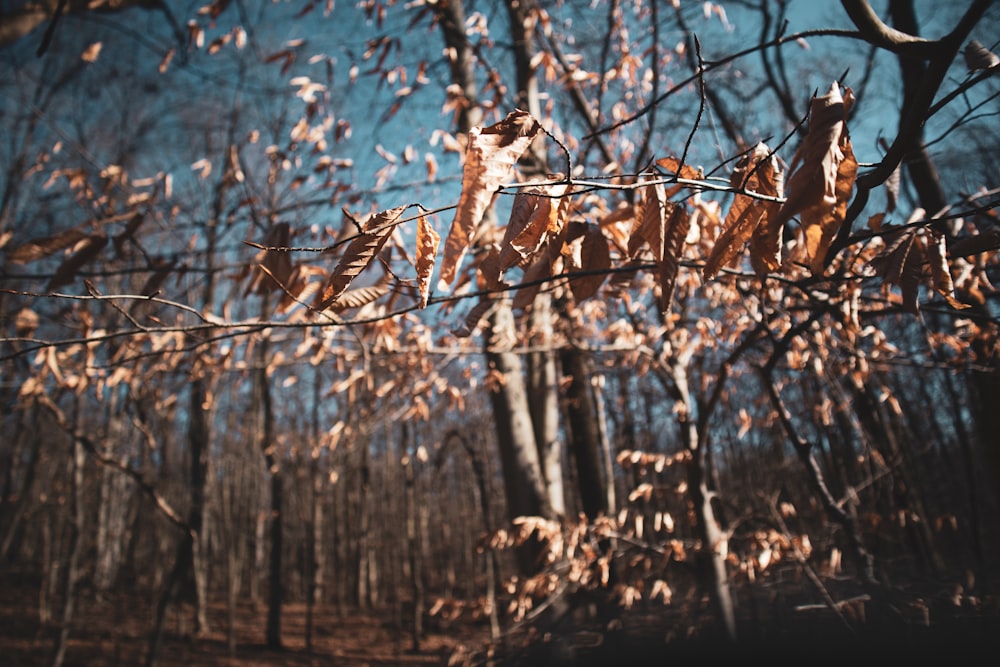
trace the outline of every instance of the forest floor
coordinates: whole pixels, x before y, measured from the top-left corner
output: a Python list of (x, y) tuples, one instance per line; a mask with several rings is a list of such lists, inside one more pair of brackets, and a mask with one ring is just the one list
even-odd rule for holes
[[(857, 635), (844, 631), (843, 620), (823, 613), (759, 635), (755, 641), (727, 644), (707, 633), (692, 637), (691, 631), (698, 625), (687, 610), (661, 608), (657, 614), (635, 613), (622, 617), (618, 634), (575, 625), (562, 634), (508, 636), (506, 658), (497, 653), (492, 664), (505, 666), (719, 664), (741, 664), (760, 658), (775, 664), (834, 664), (879, 658), (919, 664), (979, 661), (1000, 651), (1000, 614), (995, 610), (953, 616), (942, 623), (911, 625)], [(265, 646), (266, 608), (244, 604), (236, 610), (234, 629), (235, 648), (229, 649), (227, 609), (220, 605), (209, 606), (210, 632), (192, 637), (193, 609), (185, 603), (169, 613), (159, 667), (379, 667), (393, 665), (490, 665), (485, 649), (490, 642), (489, 624), (459, 619), (447, 624), (430, 618), (417, 650), (413, 650), (409, 626), (396, 609), (366, 612), (319, 605), (313, 609), (313, 638), (311, 652), (306, 645), (307, 609), (303, 603), (283, 606), (281, 651)], [(99, 598), (88, 591), (81, 591), (71, 627), (64, 667), (142, 666), (155, 601), (110, 592)], [(12, 667), (50, 666), (58, 625), (40, 622), (38, 583), (0, 575), (0, 665)]]

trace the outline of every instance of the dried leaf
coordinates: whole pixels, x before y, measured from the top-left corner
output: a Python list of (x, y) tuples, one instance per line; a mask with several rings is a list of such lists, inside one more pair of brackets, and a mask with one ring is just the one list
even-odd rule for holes
[(433, 227), (426, 216), (420, 216), (417, 221), (416, 244), (416, 259), (415, 264), (421, 309), (426, 307), (429, 297), (430, 281), (434, 266), (437, 251), (440, 241), (440, 236)]
[(59, 266), (48, 284), (47, 289), (51, 290), (64, 285), (72, 283), (78, 271), (86, 264), (94, 259), (108, 242), (108, 237), (103, 234), (92, 234), (79, 244), (75, 252)]
[(955, 242), (949, 249), (952, 257), (964, 257), (972, 255), (995, 250), (1000, 249), (1000, 229), (994, 228), (973, 236), (968, 237)]
[(375, 285), (345, 291), (340, 296), (333, 304), (331, 308), (334, 312), (341, 312), (348, 309), (359, 308), (375, 301), (391, 291), (391, 285), (388, 280), (384, 280)]
[[(679, 158), (672, 156), (671, 157), (663, 158), (657, 160), (656, 165), (665, 171), (685, 180), (701, 180), (704, 175), (702, 169), (681, 163)], [(666, 198), (670, 198), (686, 186), (678, 184), (670, 187), (666, 190)]]
[[(782, 239), (784, 222), (777, 215), (780, 203), (737, 193), (723, 223), (723, 229), (716, 241), (706, 261), (703, 273), (705, 281), (714, 278), (723, 267), (729, 265), (743, 250), (745, 244), (756, 237), (752, 248), (751, 257), (756, 267), (760, 267), (760, 273), (780, 268)], [(782, 197), (782, 175), (776, 161), (765, 144), (759, 142), (750, 154), (740, 161), (731, 176), (731, 184), (734, 189), (775, 197)]]
[(464, 320), (462, 326), (452, 331), (453, 335), (462, 338), (471, 336), (478, 326), (480, 322), (486, 315), (497, 303), (493, 300), (488, 298), (484, 298), (472, 308)]
[(931, 268), (933, 284), (936, 290), (954, 309), (967, 309), (969, 305), (958, 301), (955, 295), (954, 282), (946, 258), (946, 240), (944, 234), (935, 230), (930, 230), (925, 238), (926, 243), (925, 252)]
[(322, 311), (332, 305), (347, 289), (350, 284), (373, 260), (395, 229), (394, 223), (398, 220), (408, 206), (402, 206), (367, 216), (364, 222), (357, 223), (363, 231), (351, 240), (341, 259), (325, 285), (316, 308)]
[(31, 240), (7, 252), (7, 260), (18, 263), (24, 263), (37, 260), (69, 247), (86, 238), (88, 234), (77, 228), (72, 228), (54, 235)]
[(591, 297), (597, 293), (607, 277), (607, 271), (611, 266), (610, 253), (607, 240), (599, 226), (589, 222), (585, 227), (581, 241), (579, 269), (588, 272), (598, 272), (571, 279), (569, 284), (575, 300), (579, 303)]
[(635, 224), (636, 208), (627, 202), (621, 202), (617, 207), (597, 222), (610, 236), (616, 247), (622, 255), (628, 255), (629, 232)]
[(964, 59), (970, 72), (988, 69), (995, 66), (1000, 63), (1000, 58), (979, 42), (975, 40), (971, 40), (967, 45), (963, 52)]
[(462, 188), (454, 220), (445, 243), (440, 275), (441, 289), (446, 289), (453, 283), (461, 261), (475, 239), (476, 230), (497, 189), (511, 174), (516, 163), (526, 151), (540, 130), (539, 122), (525, 111), (515, 110), (499, 123), (483, 129), (474, 128), (470, 131), (463, 172)]
[(903, 306), (906, 311), (915, 313), (917, 309), (917, 298), (923, 261), (921, 245), (916, 242), (917, 229), (900, 230), (886, 237), (887, 249), (872, 261), (872, 266), (887, 285), (896, 285), (901, 288)]
[(643, 202), (634, 228), (629, 240), (628, 249), (628, 256), (634, 259), (639, 253), (644, 243), (648, 245), (652, 251), (656, 261), (662, 261), (663, 251), (664, 226), (673, 204), (666, 199), (665, 189), (662, 183), (653, 183), (645, 186)]
[(808, 132), (792, 161), (792, 173), (787, 184), (788, 198), (777, 214), (775, 224), (783, 224), (798, 214), (805, 233), (806, 250), (810, 258), (813, 272), (821, 275), (825, 268), (825, 254), (844, 220), (847, 204), (857, 172), (857, 163), (853, 155), (845, 121), (853, 96), (848, 87), (846, 97), (841, 94), (839, 84), (834, 82), (826, 95), (812, 99)]
[[(502, 241), (499, 260), (501, 271), (523, 263), (537, 253), (551, 236), (560, 232), (564, 223), (565, 208), (562, 203), (567, 200), (557, 199), (567, 191), (564, 184), (542, 188), (532, 192), (519, 193), (515, 198), (515, 203)], [(523, 193), (524, 197), (518, 203), (518, 199)]]
[(660, 301), (661, 310), (665, 313), (669, 311), (683, 252), (683, 248), (691, 223), (691, 218), (684, 206), (677, 205), (671, 215), (666, 227), (666, 233), (662, 260), (659, 267)]
[(81, 59), (86, 62), (91, 63), (96, 62), (102, 49), (102, 42), (93, 42), (81, 53)]

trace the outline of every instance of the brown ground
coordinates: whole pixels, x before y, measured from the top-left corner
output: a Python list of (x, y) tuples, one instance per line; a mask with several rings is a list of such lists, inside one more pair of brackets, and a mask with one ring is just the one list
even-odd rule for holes
[[(759, 629), (755, 639), (731, 646), (709, 636), (693, 636), (697, 610), (676, 605), (656, 613), (623, 617), (624, 630), (617, 635), (572, 628), (562, 637), (535, 638), (526, 649), (527, 636), (508, 637), (509, 656), (494, 663), (505, 667), (605, 665), (724, 664), (752, 663), (757, 658), (777, 664), (848, 664), (881, 658), (897, 664), (957, 664), (1000, 652), (1000, 609), (932, 614), (939, 622), (866, 630), (865, 635), (845, 634), (843, 626), (826, 613), (797, 615)], [(264, 645), (266, 609), (245, 604), (237, 610), (235, 629), (236, 650), (227, 647), (227, 611), (221, 604), (210, 607), (210, 633), (193, 638), (193, 616), (190, 604), (169, 613), (160, 667), (378, 667), (394, 665), (485, 665), (489, 633), (486, 623), (458, 620), (444, 626), (439, 619), (429, 619), (419, 651), (413, 651), (408, 626), (399, 624), (391, 607), (381, 612), (342, 611), (330, 606), (314, 608), (313, 651), (306, 651), (306, 609), (304, 604), (285, 605), (282, 621), (283, 650), (271, 650)], [(147, 646), (154, 601), (132, 595), (106, 594), (100, 600), (90, 591), (82, 590), (71, 629), (65, 667), (141, 666)], [(53, 622), (43, 626), (38, 617), (39, 582), (0, 573), (0, 664), (4, 667), (40, 667), (50, 665), (57, 630)], [(752, 627), (749, 619), (743, 619), (743, 628)]]
[[(282, 627), (283, 649), (278, 651), (265, 647), (266, 609), (246, 605), (238, 608), (235, 627), (236, 649), (230, 652), (227, 640), (227, 614), (224, 606), (210, 606), (210, 633), (197, 637), (191, 636), (193, 615), (189, 604), (169, 614), (160, 667), (238, 666), (243, 667), (367, 666), (398, 665), (446, 665), (453, 656), (464, 654), (488, 640), (488, 627), (460, 622), (445, 628), (432, 628), (421, 641), (420, 650), (415, 652), (407, 628), (397, 630), (391, 609), (385, 613), (352, 611), (341, 613), (331, 606), (314, 608), (313, 652), (306, 651), (306, 605), (292, 604), (283, 607)], [(141, 665), (148, 645), (152, 601), (112, 594), (99, 601), (84, 592), (74, 617), (65, 662), (66, 667), (104, 667)], [(38, 587), (13, 582), (5, 576), (0, 584), (0, 665), (7, 667), (33, 667), (51, 664), (52, 650), (57, 632), (54, 623), (43, 627), (38, 618)]]

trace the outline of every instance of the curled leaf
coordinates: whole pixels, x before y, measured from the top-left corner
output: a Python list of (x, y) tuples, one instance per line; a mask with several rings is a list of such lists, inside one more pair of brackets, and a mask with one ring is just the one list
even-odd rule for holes
[(656, 261), (661, 261), (663, 256), (664, 227), (674, 205), (667, 198), (663, 183), (651, 183), (645, 187), (643, 191), (644, 197), (635, 226), (629, 239), (628, 250), (629, 257), (634, 259), (638, 254), (643, 244), (647, 244), (650, 248)]
[(331, 306), (347, 289), (351, 283), (371, 262), (379, 252), (395, 228), (394, 224), (406, 209), (407, 205), (370, 215), (362, 222), (358, 222), (361, 232), (351, 240), (339, 263), (331, 274), (315, 307), (321, 311)]
[(846, 116), (853, 99), (853, 93), (846, 88), (846, 96), (841, 94), (839, 84), (834, 82), (826, 95), (814, 98), (811, 105), (809, 130), (792, 161), (792, 173), (787, 184), (788, 197), (777, 214), (774, 224), (783, 224), (798, 214), (804, 231), (806, 248), (814, 273), (821, 274), (825, 268), (826, 253), (845, 218), (847, 205), (857, 173), (858, 166), (853, 154), (846, 125)]
[(440, 236), (433, 227), (426, 216), (420, 216), (417, 221), (416, 244), (416, 256), (415, 265), (417, 276), (417, 281), (421, 308), (426, 307), (429, 297), (430, 281), (434, 266), (437, 251), (440, 241)]
[[(751, 260), (760, 274), (779, 268), (781, 263), (781, 250), (784, 222), (777, 214), (781, 204), (771, 199), (762, 199), (738, 191), (724, 221), (722, 230), (706, 260), (703, 272), (705, 280), (713, 279), (723, 267), (729, 265), (743, 250), (744, 245), (753, 238), (751, 248)], [(779, 199), (783, 194), (783, 176), (775, 158), (765, 144), (760, 143), (738, 164), (730, 178), (733, 189)]]
[(579, 241), (580, 249), (577, 266), (572, 267), (588, 274), (570, 279), (570, 287), (575, 299), (578, 303), (596, 294), (607, 277), (607, 271), (611, 265), (610, 253), (607, 240), (598, 225), (588, 222)]
[(452, 225), (445, 242), (440, 273), (441, 289), (446, 289), (453, 283), (461, 261), (475, 239), (477, 228), (497, 189), (511, 174), (516, 163), (527, 150), (541, 129), (540, 124), (527, 111), (515, 110), (499, 123), (485, 128), (473, 128), (470, 132), (463, 171), (462, 188)]
[(665, 313), (669, 311), (683, 252), (683, 248), (691, 223), (691, 218), (685, 207), (678, 205), (674, 209), (667, 223), (663, 254), (663, 258), (659, 265), (660, 302), (661, 310)]

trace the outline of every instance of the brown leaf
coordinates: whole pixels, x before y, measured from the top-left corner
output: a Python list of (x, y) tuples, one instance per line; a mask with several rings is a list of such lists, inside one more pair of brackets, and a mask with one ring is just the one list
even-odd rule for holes
[(51, 290), (64, 285), (72, 283), (78, 271), (86, 264), (94, 259), (108, 242), (108, 237), (103, 234), (94, 234), (86, 237), (86, 239), (79, 243), (75, 252), (60, 265), (48, 284), (47, 289)]
[(610, 236), (616, 247), (622, 255), (628, 255), (629, 232), (635, 224), (636, 211), (635, 206), (626, 202), (621, 202), (617, 207), (597, 222)]
[(564, 223), (565, 200), (559, 198), (568, 189), (564, 184), (541, 188), (532, 192), (525, 192), (520, 204), (515, 196), (515, 203), (501, 245), (499, 260), (501, 271), (527, 261), (542, 248), (548, 238), (561, 230)]
[(430, 280), (434, 267), (437, 251), (440, 241), (440, 237), (429, 221), (427, 216), (420, 216), (417, 221), (416, 244), (416, 254), (415, 267), (417, 275), (418, 290), (420, 295), (420, 308), (426, 307), (429, 298)]
[(304, 305), (320, 291), (321, 281), (311, 280), (316, 277), (325, 277), (326, 273), (322, 268), (318, 267), (299, 264), (294, 267), (291, 277), (286, 285), (281, 299), (276, 309), (277, 314), (283, 314), (289, 311), (296, 305)]
[(403, 206), (366, 216), (364, 222), (358, 222), (362, 232), (351, 240), (340, 261), (330, 276), (315, 307), (321, 311), (331, 306), (347, 289), (350, 284), (373, 260), (395, 229), (394, 224), (401, 216), (408, 206)]
[(608, 241), (598, 225), (589, 222), (583, 231), (578, 268), (587, 272), (595, 271), (595, 273), (571, 279), (569, 284), (575, 300), (578, 303), (596, 294), (607, 277), (607, 271), (611, 266), (610, 253), (608, 245)]
[[(733, 262), (742, 252), (745, 244), (756, 236), (756, 240), (752, 246), (751, 260), (763, 273), (780, 267), (783, 223), (776, 214), (780, 206), (777, 202), (758, 199), (745, 194), (736, 194), (724, 221), (722, 230), (706, 260), (703, 272), (705, 281), (714, 278), (722, 268)], [(731, 184), (734, 189), (775, 197), (782, 197), (782, 175), (776, 161), (765, 144), (759, 142), (750, 154), (740, 161), (731, 176)]]
[[(702, 169), (681, 163), (679, 158), (672, 156), (671, 157), (663, 158), (657, 160), (656, 165), (665, 171), (685, 180), (701, 180), (704, 175)], [(666, 197), (668, 199), (678, 192), (683, 188), (688, 186), (678, 184), (670, 187), (666, 190)]]
[(478, 326), (480, 322), (495, 305), (495, 301), (489, 298), (483, 298), (480, 302), (475, 305), (469, 312), (463, 322), (462, 326), (452, 331), (453, 335), (462, 338), (471, 336)]
[(995, 66), (1000, 63), (1000, 58), (979, 42), (975, 40), (971, 40), (966, 46), (963, 52), (964, 59), (970, 72), (988, 69)]
[(88, 234), (77, 228), (72, 228), (51, 236), (35, 239), (14, 248), (7, 252), (8, 260), (18, 263), (24, 263), (37, 260), (69, 247), (86, 238)]
[(470, 131), (463, 172), (462, 190), (453, 222), (445, 243), (440, 274), (441, 289), (447, 289), (454, 281), (458, 267), (465, 254), (475, 240), (476, 230), (497, 189), (509, 176), (518, 160), (526, 151), (540, 130), (540, 125), (528, 112), (516, 110), (499, 123), (483, 129), (474, 128)]
[(877, 257), (871, 263), (877, 275), (881, 276), (886, 284), (900, 286), (902, 293), (902, 304), (905, 310), (915, 313), (917, 309), (917, 297), (923, 261), (921, 245), (916, 242), (917, 230), (900, 230), (886, 236), (887, 248)]
[(81, 59), (86, 62), (90, 63), (94, 63), (98, 58), (103, 46), (101, 42), (93, 42), (81, 53)]
[(663, 183), (652, 183), (643, 188), (644, 196), (642, 205), (634, 228), (629, 240), (628, 249), (629, 257), (635, 259), (645, 242), (652, 251), (656, 261), (661, 261), (663, 253), (664, 226), (674, 204), (666, 199), (665, 189)]
[(341, 312), (348, 309), (359, 308), (375, 301), (391, 291), (391, 285), (389, 280), (385, 280), (375, 285), (348, 290), (344, 291), (335, 301), (331, 307), (334, 312)]
[(924, 239), (926, 243), (925, 252), (931, 268), (933, 284), (936, 290), (954, 309), (965, 309), (970, 305), (958, 301), (955, 295), (954, 282), (946, 258), (946, 240), (944, 234), (935, 230), (929, 230)]
[(964, 238), (954, 243), (949, 249), (952, 257), (963, 257), (990, 251), (1000, 249), (1000, 229), (994, 228), (973, 236)]
[(846, 97), (841, 94), (839, 84), (834, 82), (826, 95), (813, 99), (810, 112), (810, 123), (808, 132), (792, 161), (791, 174), (787, 184), (788, 198), (779, 211), (775, 224), (783, 224), (798, 214), (805, 233), (806, 250), (810, 258), (813, 272), (820, 274), (825, 270), (825, 255), (845, 216), (847, 204), (857, 172), (857, 164), (851, 149), (845, 121), (853, 96), (848, 87)]
[(669, 311), (683, 252), (683, 248), (691, 223), (691, 218), (684, 206), (677, 205), (671, 215), (667, 225), (662, 261), (660, 262), (659, 281), (661, 291), (660, 300), (661, 309), (664, 314)]

